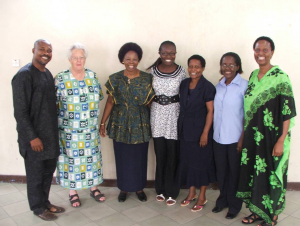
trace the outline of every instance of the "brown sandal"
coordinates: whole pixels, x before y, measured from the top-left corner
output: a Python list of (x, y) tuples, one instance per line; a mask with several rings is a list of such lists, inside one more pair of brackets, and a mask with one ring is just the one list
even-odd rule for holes
[[(75, 195), (69, 195), (69, 199), (72, 207), (77, 208), (81, 206), (81, 204), (78, 194), (73, 194)], [(77, 203), (75, 202), (79, 203), (79, 206), (73, 206), (74, 203)], [(71, 200), (75, 197), (78, 197), (78, 199)]]
[[(91, 191), (93, 190), (90, 191), (90, 196), (95, 199), (95, 201), (99, 202), (103, 202), (106, 200), (104, 199), (105, 200), (100, 200), (103, 196), (105, 199), (105, 195), (100, 192), (100, 190), (96, 189), (95, 190)], [(97, 192), (99, 192), (99, 194), (95, 196), (96, 191)]]

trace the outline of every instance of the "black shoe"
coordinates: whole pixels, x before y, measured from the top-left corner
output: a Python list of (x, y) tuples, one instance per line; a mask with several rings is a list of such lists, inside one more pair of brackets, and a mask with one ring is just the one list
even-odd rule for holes
[(118, 197), (118, 201), (121, 202), (125, 202), (127, 196), (127, 192), (120, 192), (119, 196)]
[(212, 212), (217, 213), (222, 211), (223, 209), (223, 208), (216, 206), (212, 209)]
[(227, 219), (231, 219), (235, 218), (238, 214), (233, 214), (228, 212), (225, 218)]
[(146, 202), (147, 201), (147, 197), (145, 193), (143, 192), (145, 191), (140, 191), (142, 192), (136, 192), (138, 199), (142, 202)]

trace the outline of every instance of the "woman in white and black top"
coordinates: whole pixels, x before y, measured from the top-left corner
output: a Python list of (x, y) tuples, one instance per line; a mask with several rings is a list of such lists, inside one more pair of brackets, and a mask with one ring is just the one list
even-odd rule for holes
[(150, 119), (156, 157), (156, 171), (155, 186), (157, 194), (156, 199), (158, 201), (164, 201), (167, 197), (167, 205), (174, 205), (179, 192), (179, 185), (175, 182), (176, 172), (178, 166), (179, 152), (177, 130), (177, 121), (179, 114), (179, 88), (181, 81), (187, 77), (186, 69), (175, 63), (176, 53), (176, 47), (174, 43), (170, 41), (165, 41), (160, 45), (159, 52), (160, 56), (156, 62), (148, 68), (153, 76), (153, 87), (156, 95), (152, 103)]

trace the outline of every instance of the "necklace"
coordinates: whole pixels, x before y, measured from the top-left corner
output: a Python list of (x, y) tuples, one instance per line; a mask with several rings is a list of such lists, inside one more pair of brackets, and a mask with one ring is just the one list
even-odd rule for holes
[(137, 72), (135, 74), (131, 75), (131, 78), (130, 78), (128, 73), (125, 69), (124, 74), (127, 78), (127, 81), (129, 85), (131, 83), (131, 79), (133, 79), (138, 76), (139, 72), (137, 69)]

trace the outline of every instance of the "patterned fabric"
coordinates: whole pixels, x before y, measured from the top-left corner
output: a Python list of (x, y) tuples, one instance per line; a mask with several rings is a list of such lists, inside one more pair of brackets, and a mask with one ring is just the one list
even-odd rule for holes
[(122, 142), (128, 144), (137, 144), (147, 142), (151, 139), (149, 107), (147, 106), (154, 96), (154, 92), (152, 86), (152, 77), (150, 74), (140, 71), (140, 76), (130, 80), (128, 84), (128, 78), (124, 75), (124, 71), (121, 71), (111, 75), (105, 85), (109, 94), (113, 96), (114, 104), (107, 127), (107, 133), (109, 137), (117, 142)]
[[(158, 103), (152, 101), (151, 112), (151, 124), (152, 136), (156, 138), (163, 137), (167, 139), (171, 139), (178, 140), (177, 129), (177, 120), (179, 115), (179, 111), (180, 105), (178, 101), (178, 103), (174, 103), (167, 105), (161, 105)], [(173, 96), (179, 94), (179, 89), (181, 81), (185, 79), (187, 76), (186, 70), (182, 67), (178, 65), (177, 69), (171, 73), (161, 73), (155, 65), (151, 70), (153, 77), (153, 87), (156, 95), (160, 95)]]
[(55, 80), (57, 103), (59, 105), (58, 114), (58, 120), (60, 143), (60, 154), (57, 165), (57, 177), (61, 186), (73, 190), (78, 190), (95, 186), (103, 182), (102, 159), (98, 126), (99, 108), (99, 100), (103, 100), (103, 95), (101, 87), (97, 77), (95, 73), (89, 69), (85, 69), (85, 78), (81, 81), (76, 80), (69, 69), (55, 75)]
[[(250, 210), (261, 217), (270, 225), (274, 216), (279, 214), (285, 209), (285, 197), (287, 182), (287, 177), (290, 148), (291, 130), (295, 123), (294, 119), (296, 112), (291, 83), (288, 77), (278, 66), (272, 67), (259, 82), (257, 77), (259, 70), (256, 70), (251, 74), (248, 87), (244, 99), (245, 122), (244, 129), (245, 133), (244, 144), (242, 152), (240, 178), (237, 195), (237, 197), (242, 199)], [(290, 119), (289, 131), (284, 142), (284, 151), (282, 156), (276, 157), (272, 156), (273, 148), (283, 131), (283, 122)]]

